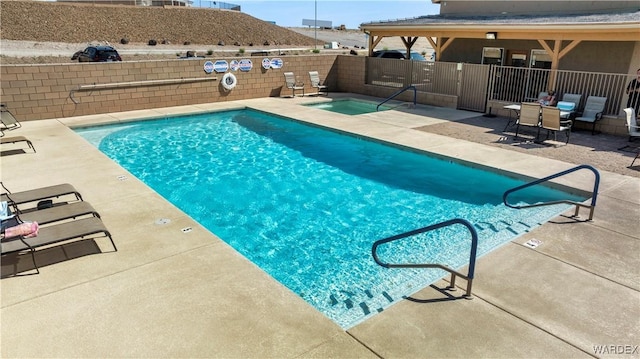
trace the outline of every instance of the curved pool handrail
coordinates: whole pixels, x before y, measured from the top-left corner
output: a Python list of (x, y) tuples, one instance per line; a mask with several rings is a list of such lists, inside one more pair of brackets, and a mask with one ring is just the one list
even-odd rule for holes
[[(386, 268), (439, 268), (451, 273), (451, 278), (449, 288), (454, 290), (456, 275), (468, 281), (465, 297), (471, 299), (471, 291), (475, 270), (475, 265), (477, 253), (478, 237), (477, 232), (471, 223), (466, 220), (460, 218), (456, 218), (393, 236), (375, 241), (372, 247), (372, 255), (374, 260), (377, 264)], [(377, 249), (380, 245), (422, 233), (453, 225), (462, 224), (468, 229), (472, 237), (472, 241), (469, 260), (469, 265), (467, 275), (462, 274), (457, 271), (442, 264), (428, 263), (406, 263), (402, 264), (394, 263), (387, 263), (380, 260), (377, 254)]]
[[(590, 208), (589, 220), (592, 220), (596, 204), (598, 191), (599, 187), (600, 177), (599, 171), (590, 165), (581, 165), (543, 178), (542, 178), (505, 191), (503, 195), (503, 204), (509, 208), (520, 209), (530, 208), (564, 203), (576, 206), (574, 217), (578, 216), (580, 207)], [(519, 190), (533, 186), (582, 169), (587, 169), (592, 171), (595, 176), (594, 186), (592, 192), (591, 204), (589, 205), (569, 200), (563, 200), (544, 202), (526, 205), (515, 205), (509, 204), (507, 199), (508, 195)]]

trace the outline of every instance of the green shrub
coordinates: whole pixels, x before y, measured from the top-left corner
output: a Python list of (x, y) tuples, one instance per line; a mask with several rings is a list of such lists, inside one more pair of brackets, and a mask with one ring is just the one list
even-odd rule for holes
[(211, 49), (210, 48), (207, 52), (207, 56), (208, 54), (209, 56), (213, 54), (213, 50)]
[(245, 49), (244, 48), (240, 48), (239, 51), (240, 54), (244, 54), (245, 53)]
[(313, 49), (312, 52), (318, 54), (316, 53), (320, 53), (320, 49)]

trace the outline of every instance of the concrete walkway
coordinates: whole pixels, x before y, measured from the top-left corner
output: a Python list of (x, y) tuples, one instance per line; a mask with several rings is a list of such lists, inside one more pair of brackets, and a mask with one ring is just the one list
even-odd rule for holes
[[(67, 127), (241, 107), (246, 106), (314, 123), (538, 179), (574, 166), (573, 164), (427, 132), (424, 127), (477, 117), (477, 113), (430, 107), (353, 116), (302, 107), (299, 103), (324, 100), (306, 97), (297, 99), (271, 98), (29, 122), (7, 136), (22, 135), (32, 140), (38, 152), (10, 155), (11, 147), (3, 145), (1, 161), (2, 181), (12, 192), (64, 182), (72, 183), (101, 214), (119, 249), (114, 253), (107, 239), (86, 240), (38, 251), (39, 275), (29, 275), (30, 256), (3, 256), (1, 290), (1, 357), (205, 357), (228, 358), (416, 358), (493, 357), (497, 358), (640, 357), (640, 179), (603, 171), (594, 221), (583, 222), (587, 211), (582, 209), (579, 221), (563, 215), (478, 259), (472, 300), (449, 300), (451, 294), (438, 290), (448, 284), (441, 280), (346, 332), (276, 281), (74, 133)], [(593, 175), (587, 171), (561, 178), (557, 183), (588, 191), (593, 187)], [(533, 249), (524, 244), (533, 238), (543, 243)]]

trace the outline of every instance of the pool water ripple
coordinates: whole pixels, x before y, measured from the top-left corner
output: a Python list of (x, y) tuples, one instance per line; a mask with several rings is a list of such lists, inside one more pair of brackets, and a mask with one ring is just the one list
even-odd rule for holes
[[(445, 271), (430, 269), (386, 269), (376, 265), (371, 256), (371, 245), (376, 240), (457, 217), (473, 223), (479, 234), (479, 255), (483, 254), (523, 234), (565, 210), (565, 205), (517, 211), (501, 205), (502, 192), (523, 183), (515, 179), (316, 128), (250, 110), (243, 110), (140, 122), (119, 127), (111, 126), (82, 129), (77, 131), (109, 156), (276, 279), (346, 329), (385, 309), (390, 305), (445, 276)], [(470, 236), (463, 226), (452, 226), (381, 247), (379, 256), (390, 262), (436, 262), (458, 268), (468, 263)], [(539, 186), (524, 194), (529, 202), (562, 198), (583, 199)]]

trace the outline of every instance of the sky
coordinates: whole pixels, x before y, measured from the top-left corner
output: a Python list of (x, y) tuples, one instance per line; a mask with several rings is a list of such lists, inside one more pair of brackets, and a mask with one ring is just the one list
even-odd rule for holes
[[(384, 20), (389, 20), (411, 18), (424, 15), (433, 15), (439, 13), (439, 5), (432, 4), (431, 0), (403, 0), (399, 1), (393, 0), (352, 0), (348, 1), (332, 0), (301, 0), (279, 1), (259, 1), (225, 0), (224, 2), (240, 5), (242, 12), (264, 21), (273, 21), (278, 25), (284, 27), (303, 27), (302, 19), (315, 19), (317, 9), (317, 20), (331, 21), (333, 27), (343, 24), (349, 29), (357, 29), (361, 23)], [(206, 0), (192, 0), (195, 6), (209, 7), (213, 5)]]

